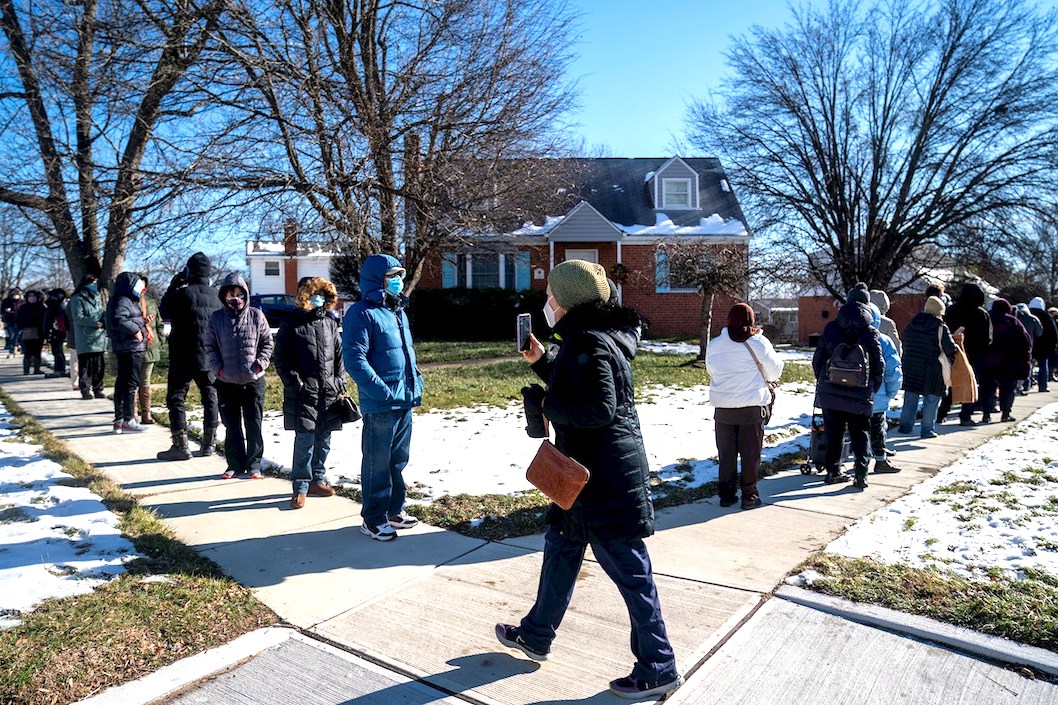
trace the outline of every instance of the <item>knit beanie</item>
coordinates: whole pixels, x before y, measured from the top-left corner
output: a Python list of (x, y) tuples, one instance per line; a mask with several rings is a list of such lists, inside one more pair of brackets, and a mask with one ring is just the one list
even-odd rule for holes
[(946, 308), (944, 302), (939, 298), (935, 296), (930, 296), (927, 299), (923, 308), (923, 311), (928, 314), (936, 316), (943, 316)]
[(548, 275), (548, 284), (557, 303), (568, 311), (579, 305), (596, 301), (605, 302), (610, 298), (610, 289), (604, 268), (600, 265), (582, 260), (568, 260), (557, 265)]
[(727, 325), (728, 336), (735, 342), (743, 342), (749, 339), (758, 330), (753, 327), (754, 321), (754, 313), (751, 307), (745, 303), (738, 303), (733, 306), (729, 312), (728, 316)]
[(861, 282), (856, 284), (847, 292), (846, 299), (847, 302), (857, 302), (865, 305), (870, 302), (870, 294), (866, 284)]

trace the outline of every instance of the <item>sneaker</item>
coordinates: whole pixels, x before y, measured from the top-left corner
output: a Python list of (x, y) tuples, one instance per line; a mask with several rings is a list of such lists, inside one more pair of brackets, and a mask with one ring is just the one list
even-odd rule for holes
[(741, 507), (744, 510), (750, 510), (762, 506), (762, 502), (758, 495), (754, 494), (749, 496), (743, 496)]
[(263, 475), (260, 469), (256, 469), (251, 471), (246, 474), (247, 479), (254, 480), (258, 480), (263, 479)]
[(373, 539), (384, 542), (389, 541), (397, 537), (395, 530), (385, 521), (381, 525), (375, 526), (371, 526), (366, 523), (362, 524), (360, 531), (365, 535)]
[(234, 478), (235, 474), (235, 470), (227, 469), (220, 477), (220, 479), (225, 480)]
[(1015, 422), (1016, 418), (1008, 414), (1009, 415), (1006, 415), (1002, 416), (1001, 421), (1004, 422)]
[(825, 484), (831, 485), (832, 484), (838, 484), (848, 482), (850, 481), (849, 476), (839, 472), (832, 474), (828, 473), (824, 479)]
[(853, 481), (853, 487), (860, 489), (866, 489), (868, 486), (865, 477), (861, 477), (857, 476)]
[(388, 524), (395, 529), (409, 529), (417, 525), (419, 521), (417, 518), (402, 511), (400, 514), (388, 518)]
[(680, 674), (673, 679), (669, 681), (642, 681), (629, 676), (610, 681), (609, 690), (617, 696), (627, 699), (644, 699), (650, 697), (664, 696), (680, 687), (683, 683), (683, 678)]
[(925, 440), (931, 439), (940, 437), (938, 433), (934, 431), (927, 431), (929, 432), (922, 433), (920, 437)]
[(84, 400), (93, 400), (94, 398), (92, 394), (90, 393), (82, 393), (81, 398)]
[(308, 486), (307, 493), (309, 496), (320, 497), (330, 497), (335, 495), (335, 490), (325, 483), (323, 482), (310, 482)]
[(896, 451), (887, 447), (884, 450), (885, 456), (890, 457), (895, 456), (896, 452)]
[(518, 628), (512, 625), (497, 623), (495, 626), (496, 637), (501, 644), (509, 648), (519, 650), (532, 659), (536, 661), (546, 661), (551, 659), (551, 650), (539, 650), (528, 645), (524, 640)]
[(129, 432), (141, 432), (146, 430), (144, 426), (138, 422), (133, 418), (125, 419), (121, 422), (123, 430)]
[(107, 398), (106, 397), (105, 393), (101, 391), (97, 392), (94, 392), (94, 398), (99, 399)]
[(987, 424), (991, 423), (991, 416), (989, 415), (983, 415), (981, 421), (978, 423), (983, 424)]
[(113, 422), (112, 429), (114, 434), (120, 434), (124, 431), (122, 421), (117, 420)]
[(974, 427), (978, 425), (978, 423), (972, 419), (968, 419), (964, 420), (960, 420), (959, 425), (965, 427)]
[(874, 467), (874, 472), (880, 474), (889, 474), (901, 472), (901, 468), (894, 465), (886, 459), (879, 460), (876, 460)]

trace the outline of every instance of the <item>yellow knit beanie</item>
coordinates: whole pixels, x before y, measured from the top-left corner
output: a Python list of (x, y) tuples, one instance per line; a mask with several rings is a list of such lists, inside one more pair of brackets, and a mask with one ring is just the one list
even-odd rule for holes
[(600, 265), (582, 260), (568, 260), (561, 263), (551, 270), (548, 276), (548, 284), (557, 303), (567, 311), (579, 305), (595, 301), (606, 302), (610, 296), (610, 289), (604, 268)]

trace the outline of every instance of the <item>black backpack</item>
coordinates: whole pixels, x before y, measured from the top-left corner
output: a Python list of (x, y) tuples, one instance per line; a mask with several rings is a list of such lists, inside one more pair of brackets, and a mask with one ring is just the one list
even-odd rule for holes
[(841, 386), (856, 388), (866, 388), (869, 383), (869, 363), (864, 350), (859, 344), (842, 342), (837, 345), (833, 351), (827, 366), (826, 375), (827, 382)]

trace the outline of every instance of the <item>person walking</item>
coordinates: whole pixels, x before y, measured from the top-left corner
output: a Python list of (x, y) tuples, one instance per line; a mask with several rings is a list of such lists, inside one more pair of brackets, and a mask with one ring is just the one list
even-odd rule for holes
[(41, 360), (41, 355), (45, 339), (44, 320), (47, 310), (42, 292), (35, 289), (27, 290), (25, 301), (16, 313), (16, 324), (19, 331), (23, 354), (23, 375), (40, 374)]
[(159, 305), (160, 317), (172, 323), (168, 339), (169, 353), (166, 402), (169, 417), (172, 442), (169, 449), (157, 453), (157, 459), (168, 461), (182, 461), (192, 458), (188, 443), (187, 422), (185, 407), (187, 394), (193, 381), (199, 390), (203, 407), (203, 426), (200, 454), (207, 457), (214, 453), (219, 414), (217, 394), (206, 353), (206, 346), (210, 317), (222, 307), (218, 290), (210, 282), (212, 267), (209, 259), (203, 252), (197, 252), (189, 258), (184, 269), (173, 278)]
[(205, 351), (211, 373), (216, 381), (220, 416), (226, 432), (225, 447), (226, 470), (221, 477), (227, 480), (244, 473), (251, 479), (262, 479), (261, 462), (264, 450), (262, 425), (266, 383), (264, 374), (271, 360), (274, 344), (263, 310), (249, 306), (249, 288), (241, 276), (233, 272), (222, 281), (218, 296), (224, 307), (210, 315)]
[(887, 459), (890, 452), (886, 447), (887, 433), (887, 413), (893, 400), (900, 391), (903, 377), (900, 354), (895, 343), (881, 328), (884, 322), (879, 308), (872, 302), (869, 306), (872, 316), (872, 324), (877, 330), (884, 363), (884, 377), (882, 385), (874, 395), (870, 423), (870, 442), (875, 461), (874, 473), (896, 473), (902, 470)]
[(69, 328), (69, 320), (67, 316), (67, 298), (65, 290), (61, 288), (55, 288), (48, 292), (44, 322), (44, 328), (53, 357), (52, 372), (46, 375), (47, 378), (68, 377), (64, 347), (67, 341), (67, 332)]
[(71, 298), (68, 308), (75, 335), (79, 367), (78, 386), (83, 399), (104, 398), (103, 384), (105, 369), (105, 353), (107, 345), (107, 334), (105, 328), (105, 308), (100, 290), (98, 277), (92, 274), (85, 274)]
[(2, 319), (5, 329), (5, 348), (8, 354), (8, 358), (12, 357), (21, 344), (17, 322), (17, 311), (24, 303), (22, 295), (23, 293), (20, 287), (15, 286), (10, 289), (7, 295), (0, 304), (0, 310), (2, 310)]
[(144, 282), (136, 273), (126, 271), (119, 274), (115, 280), (113, 292), (106, 309), (106, 325), (117, 366), (114, 390), (115, 419), (113, 425), (114, 432), (118, 434), (125, 432), (142, 432), (144, 428), (136, 419), (136, 396), (139, 385), (142, 362), (146, 347), (147, 329), (139, 301), (145, 290)]
[[(991, 323), (987, 312), (984, 308), (985, 293), (977, 284), (965, 283), (954, 303), (945, 310), (945, 322), (954, 336), (963, 328), (963, 348), (976, 377), (979, 381), (983, 373), (983, 363), (992, 339)], [(975, 426), (976, 422), (972, 418), (974, 412), (981, 402), (980, 383), (978, 381), (978, 403), (967, 403), (961, 405), (959, 416), (961, 426)], [(945, 418), (952, 405), (950, 389), (938, 410), (938, 418)]]
[[(847, 292), (845, 304), (841, 306), (835, 319), (825, 326), (813, 358), (813, 368), (816, 378), (815, 406), (822, 409), (827, 447), (825, 462), (827, 484), (847, 482), (850, 478), (840, 472), (840, 459), (845, 431), (849, 433), (851, 449), (854, 455), (854, 486), (861, 490), (867, 487), (869, 431), (874, 396), (883, 383), (885, 369), (877, 330), (873, 326), (866, 284), (858, 283)], [(832, 375), (831, 371), (840, 369), (834, 364), (858, 366), (856, 378), (842, 381), (840, 374)]]
[(291, 477), (294, 490), (289, 504), (294, 510), (304, 507), (307, 496), (332, 497), (336, 493), (325, 481), (325, 465), (330, 449), (331, 432), (342, 428), (342, 422), (334, 407), (346, 390), (341, 338), (337, 321), (331, 316), (338, 299), (334, 284), (323, 278), (308, 278), (299, 285), (296, 298), (298, 309), (283, 319), (276, 337), (274, 359), (276, 368), (284, 388), (284, 428), (295, 432)]
[[(1023, 302), (1016, 304), (1014, 315), (1017, 319), (1028, 332), (1033, 349), (1038, 339), (1043, 333), (1043, 328), (1041, 323), (1038, 318), (1030, 312), (1028, 304)], [(1030, 362), (1030, 370), (1024, 379), (1019, 381), (1019, 384), (1015, 388), (1015, 394), (1019, 396), (1023, 396), (1027, 394), (1032, 382), (1031, 367), (1031, 359)]]
[(363, 418), (361, 484), (363, 492), (361, 532), (374, 540), (389, 541), (397, 537), (395, 530), (414, 527), (419, 520), (404, 511), (406, 488), (402, 473), (410, 458), (413, 408), (422, 405), (423, 381), (416, 364), (414, 346), (406, 312), (408, 300), (403, 293), (405, 270), (393, 256), (378, 254), (365, 258), (360, 275), (362, 299), (351, 307), (345, 316), (343, 328), (343, 353), (346, 370), (357, 385)]
[[(784, 368), (771, 343), (754, 324), (754, 312), (748, 304), (738, 303), (728, 313), (727, 325), (716, 338), (712, 339), (707, 347), (706, 366), (710, 378), (709, 401), (714, 408), (714, 429), (718, 452), (719, 475), (717, 488), (720, 506), (727, 507), (736, 504), (740, 488), (742, 509), (753, 509), (761, 505), (757, 485), (764, 435), (764, 427), (769, 420), (773, 392), (770, 385), (777, 382)], [(741, 456), (741, 478), (737, 469)]]
[(1047, 392), (1050, 375), (1049, 361), (1058, 349), (1058, 327), (1053, 319), (1047, 311), (1045, 301), (1040, 297), (1034, 297), (1028, 304), (1029, 310), (1040, 322), (1042, 329), (1042, 334), (1035, 341), (1032, 351), (1032, 358), (1036, 364), (1037, 387), (1039, 392)]
[(937, 438), (935, 428), (939, 405), (948, 385), (945, 381), (940, 355), (944, 354), (950, 364), (956, 354), (956, 346), (950, 331), (944, 321), (945, 305), (939, 297), (929, 296), (926, 301), (922, 312), (916, 315), (904, 330), (902, 363), (904, 396), (898, 431), (903, 434), (912, 434), (921, 398), (922, 404), (921, 439)]
[(649, 467), (636, 410), (631, 362), (636, 352), (637, 329), (642, 323), (636, 311), (614, 303), (608, 304), (609, 291), (603, 266), (581, 260), (567, 260), (550, 270), (544, 314), (559, 343), (552, 357), (534, 336), (523, 356), (548, 387), (536, 401), (554, 428), (557, 449), (589, 468), (590, 478), (568, 511), (551, 504), (547, 511), (547, 530), (536, 602), (517, 626), (499, 622), (494, 629), (500, 643), (540, 662), (551, 658), (551, 646), (570, 602), (588, 545), (596, 560), (617, 587), (628, 609), (631, 626), (631, 648), (636, 661), (629, 675), (609, 682), (611, 692), (628, 699), (654, 698), (670, 693), (683, 683), (667, 633), (645, 539), (654, 533), (654, 512), (649, 486)]
[(993, 301), (989, 314), (993, 331), (993, 339), (983, 365), (984, 373), (982, 404), (985, 411), (982, 421), (986, 423), (991, 422), (991, 410), (995, 408), (998, 394), (998, 408), (1003, 422), (1011, 422), (1015, 420), (1011, 413), (1015, 390), (1020, 380), (1028, 376), (1031, 364), (1032, 344), (1029, 334), (1013, 314), (1011, 304), (1006, 299), (998, 298)]
[(146, 348), (140, 372), (140, 384), (138, 392), (138, 406), (141, 424), (148, 425), (156, 423), (151, 414), (151, 379), (154, 368), (161, 356), (161, 346), (164, 335), (164, 328), (157, 304), (149, 296), (149, 281), (147, 276), (141, 275), (146, 290), (140, 298), (140, 305), (146, 324), (147, 337), (146, 342)]

